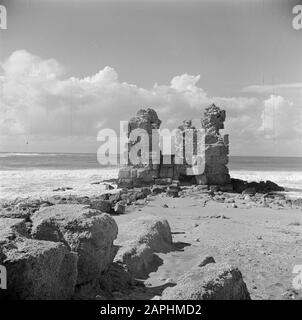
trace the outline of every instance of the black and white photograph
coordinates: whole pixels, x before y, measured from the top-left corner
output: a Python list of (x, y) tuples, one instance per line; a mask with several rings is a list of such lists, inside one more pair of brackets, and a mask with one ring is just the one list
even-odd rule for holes
[[(297, 0), (6, 0), (0, 0), (0, 300), (4, 302), (15, 300), (97, 300), (98, 314), (109, 319), (149, 315), (200, 315), (205, 300), (302, 300), (302, 2)], [(133, 301), (145, 301), (145, 310), (135, 309)], [(121, 310), (113, 303), (123, 303)], [(173, 301), (169, 309), (165, 301)]]

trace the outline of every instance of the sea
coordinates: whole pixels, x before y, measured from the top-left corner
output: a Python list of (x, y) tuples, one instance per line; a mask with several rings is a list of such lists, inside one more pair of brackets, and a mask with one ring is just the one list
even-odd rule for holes
[[(81, 154), (45, 153), (0, 153), (0, 200), (12, 200), (18, 198), (42, 198), (56, 194), (62, 194), (93, 195), (104, 192), (105, 188), (103, 184), (98, 182), (118, 177), (118, 165), (103, 165), (99, 164), (96, 154)], [(228, 165), (231, 177), (252, 181), (270, 180), (282, 186), (286, 189), (287, 196), (291, 198), (297, 198), (302, 197), (302, 158), (296, 157), (281, 157), (231, 156)], [(61, 187), (70, 188), (69, 190), (61, 191), (53, 191)]]

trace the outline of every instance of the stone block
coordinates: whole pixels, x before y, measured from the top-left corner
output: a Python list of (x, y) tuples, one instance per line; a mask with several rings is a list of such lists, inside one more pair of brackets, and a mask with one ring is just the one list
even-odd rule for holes
[(172, 183), (172, 178), (157, 178), (159, 179), (155, 179), (155, 184), (160, 185), (167, 185)]
[(131, 177), (131, 167), (124, 167), (126, 168), (121, 168), (119, 169), (118, 178), (121, 179), (130, 179)]
[(173, 178), (174, 172), (173, 167), (169, 166), (162, 166), (162, 168), (161, 168), (159, 177), (162, 178)]

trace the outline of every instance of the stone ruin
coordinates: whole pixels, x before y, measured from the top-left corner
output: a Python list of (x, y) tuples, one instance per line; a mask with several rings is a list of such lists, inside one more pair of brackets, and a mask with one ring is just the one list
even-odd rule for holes
[[(213, 104), (205, 109), (204, 116), (201, 122), (201, 126), (204, 130), (204, 139), (200, 142), (197, 138), (197, 129), (193, 126), (191, 120), (185, 120), (178, 128), (181, 135), (176, 139), (174, 154), (169, 155), (165, 155), (161, 153), (159, 135), (152, 134), (152, 129), (160, 129), (161, 121), (158, 117), (157, 113), (151, 108), (139, 110), (136, 116), (130, 119), (128, 126), (128, 136), (129, 140), (127, 150), (128, 164), (119, 170), (118, 183), (119, 187), (138, 187), (155, 184), (162, 185), (168, 185), (177, 182), (181, 184), (215, 185), (226, 186), (230, 186), (230, 178), (227, 166), (228, 161), (229, 145), (228, 135), (221, 136), (219, 130), (224, 128), (225, 115), (225, 111)], [(176, 161), (175, 153), (179, 152), (185, 160), (185, 145), (186, 129), (192, 129), (192, 151), (193, 159), (189, 164), (185, 161), (180, 163)], [(138, 142), (144, 143), (137, 137), (131, 137), (131, 132), (135, 129), (144, 129), (148, 134), (149, 152), (140, 155), (140, 151), (137, 147)], [(137, 163), (131, 163), (129, 156), (130, 152), (138, 152), (137, 154), (141, 160)], [(205, 150), (202, 159), (197, 155), (197, 149)]]
[(202, 127), (205, 129), (205, 170), (204, 175), (205, 175), (207, 184), (214, 185), (224, 185), (230, 183), (230, 178), (228, 169), (226, 165), (228, 164), (229, 144), (229, 136), (225, 135), (221, 136), (219, 132), (220, 129), (224, 129), (224, 123), (226, 116), (225, 110), (222, 110), (214, 104), (206, 108), (204, 114), (204, 118), (201, 122)]

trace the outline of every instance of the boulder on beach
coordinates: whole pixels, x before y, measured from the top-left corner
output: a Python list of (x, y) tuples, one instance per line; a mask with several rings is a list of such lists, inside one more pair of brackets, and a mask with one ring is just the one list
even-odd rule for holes
[(237, 268), (224, 263), (210, 263), (201, 268), (194, 268), (179, 278), (176, 286), (165, 289), (162, 294), (161, 299), (166, 300), (250, 300), (250, 296), (245, 283), (243, 280), (241, 272)]
[(41, 209), (32, 216), (33, 225), (32, 230), (32, 236), (36, 239), (64, 243), (72, 251), (77, 253), (78, 257), (78, 276), (77, 283), (80, 284), (98, 278), (102, 273), (108, 269), (116, 253), (116, 247), (112, 244), (117, 235), (118, 229), (115, 220), (109, 215), (82, 205), (56, 205), (51, 207)]
[(177, 185), (173, 185), (173, 184), (171, 185), (167, 188), (166, 195), (170, 197), (177, 198), (175, 197), (179, 197), (180, 187)]
[(17, 236), (27, 236), (27, 232), (26, 227), (25, 220), (20, 218), (12, 218), (0, 217), (0, 227), (1, 225), (0, 232), (0, 243), (1, 245), (6, 243), (10, 240), (14, 240)]
[(122, 234), (127, 236), (124, 238), (120, 239), (123, 245), (118, 252), (115, 261), (118, 261), (126, 265), (135, 277), (143, 277), (150, 272), (150, 268), (152, 269), (158, 258), (154, 253), (163, 252), (168, 252), (172, 246), (172, 237), (170, 227), (166, 219), (150, 216), (145, 216), (135, 220), (131, 221), (123, 226)]
[(155, 185), (154, 185), (151, 190), (152, 194), (152, 195), (156, 195), (162, 193), (166, 191), (166, 188), (161, 186)]
[(90, 203), (90, 208), (94, 209), (99, 210), (102, 212), (106, 213), (110, 213), (112, 209), (112, 202), (108, 200), (95, 200)]
[(5, 266), (7, 271), (7, 289), (4, 298), (25, 300), (27, 299), (34, 300), (39, 299), (43, 300), (50, 299), (69, 299), (72, 297), (77, 277), (77, 255), (69, 251), (67, 247), (61, 243), (46, 241), (33, 240), (26, 237), (26, 230), (24, 220), (20, 219), (10, 219), (2, 218), (0, 222), (1, 227), (0, 232), (0, 264)]

